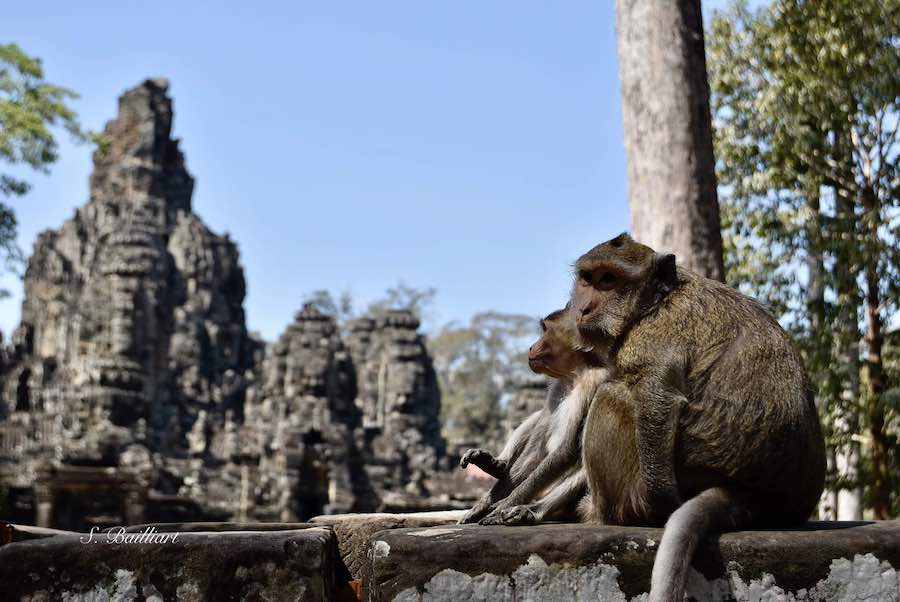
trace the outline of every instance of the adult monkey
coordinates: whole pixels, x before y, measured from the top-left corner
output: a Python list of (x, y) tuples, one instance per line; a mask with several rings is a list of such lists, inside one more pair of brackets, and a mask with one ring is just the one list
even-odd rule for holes
[(583, 448), (585, 466), (592, 495), (601, 504), (610, 469), (604, 435), (610, 431), (594, 408), (616, 403), (625, 408), (632, 407), (641, 487), (634, 504), (636, 512), (624, 519), (659, 525), (668, 519), (653, 569), (650, 601), (682, 600), (687, 572), (699, 539), (711, 529), (735, 529), (750, 524), (783, 525), (804, 522), (816, 506), (824, 485), (825, 455), (820, 423), (802, 361), (788, 335), (761, 305), (721, 283), (675, 266), (675, 256), (659, 254), (623, 234), (594, 248), (578, 259), (571, 303), (579, 334), (587, 343), (598, 342), (598, 352), (610, 369), (610, 379), (593, 401), (585, 426)]

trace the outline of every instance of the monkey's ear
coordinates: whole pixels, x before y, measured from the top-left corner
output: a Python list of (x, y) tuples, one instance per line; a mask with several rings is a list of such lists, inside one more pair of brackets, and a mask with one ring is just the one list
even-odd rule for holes
[(621, 247), (623, 244), (632, 240), (627, 232), (623, 232), (617, 236), (609, 241), (612, 246), (617, 247)]
[(677, 280), (676, 259), (674, 254), (657, 255), (656, 270), (657, 279), (660, 285), (661, 292), (667, 293), (674, 289), (677, 284)]

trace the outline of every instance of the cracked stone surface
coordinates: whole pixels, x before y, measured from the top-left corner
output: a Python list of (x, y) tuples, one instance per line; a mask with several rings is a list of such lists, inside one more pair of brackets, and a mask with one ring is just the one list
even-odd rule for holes
[(387, 530), (413, 527), (420, 528), (444, 525), (455, 525), (465, 511), (439, 511), (435, 512), (399, 513), (374, 513), (344, 514), (314, 517), (310, 522), (314, 524), (331, 527), (336, 534), (338, 549), (345, 572), (339, 574), (339, 578), (361, 582), (365, 579), (364, 573), (369, 567), (367, 556), (373, 537), (376, 533)]
[[(662, 533), (660, 529), (557, 524), (528, 527), (490, 527), (468, 526), (396, 529), (372, 535), (364, 586), (369, 600), (643, 600), (648, 589), (653, 559)], [(900, 565), (900, 524), (896, 521), (865, 523), (811, 523), (803, 529), (774, 531), (745, 531), (711, 536), (701, 544), (693, 565), (687, 592), (697, 600), (768, 600), (790, 602), (797, 600), (899, 600), (900, 592), (897, 569)]]
[(13, 601), (60, 600), (91, 602), (102, 600), (159, 602), (163, 600), (198, 601), (235, 600), (292, 600), (316, 602), (333, 599), (335, 542), (331, 529), (309, 526), (308, 528), (263, 532), (239, 530), (208, 532), (180, 532), (174, 541), (158, 542), (126, 541), (126, 534), (113, 533), (111, 543), (103, 533), (96, 533), (90, 541), (87, 534), (62, 535), (4, 545), (0, 549), (0, 581), (3, 585), (3, 599)]

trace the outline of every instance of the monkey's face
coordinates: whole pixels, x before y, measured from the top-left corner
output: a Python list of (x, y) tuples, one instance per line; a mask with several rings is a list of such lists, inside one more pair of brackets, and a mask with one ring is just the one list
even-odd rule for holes
[(558, 379), (571, 377), (583, 364), (582, 354), (575, 347), (574, 336), (566, 316), (559, 316), (552, 319), (548, 317), (540, 321), (541, 336), (529, 349), (528, 357), (529, 367), (532, 371)]
[(587, 341), (616, 338), (652, 303), (658, 300), (657, 290), (671, 289), (675, 278), (674, 255), (662, 256), (623, 233), (615, 238), (597, 246), (579, 258), (575, 265), (575, 282), (573, 287), (571, 304), (579, 334)]

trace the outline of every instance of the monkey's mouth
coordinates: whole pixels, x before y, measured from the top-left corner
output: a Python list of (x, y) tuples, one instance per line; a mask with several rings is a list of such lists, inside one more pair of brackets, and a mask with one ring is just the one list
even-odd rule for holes
[(528, 363), (529, 367), (533, 372), (549, 376), (553, 378), (561, 378), (562, 375), (546, 362), (544, 358), (537, 357), (539, 358), (529, 358)]
[(598, 316), (592, 314), (580, 317), (576, 321), (576, 326), (579, 334), (601, 336), (609, 334), (603, 326), (603, 320)]
[(528, 364), (530, 369), (534, 372), (539, 372), (543, 373), (546, 369), (546, 365), (541, 358), (528, 358)]

